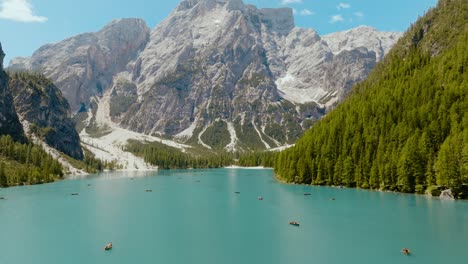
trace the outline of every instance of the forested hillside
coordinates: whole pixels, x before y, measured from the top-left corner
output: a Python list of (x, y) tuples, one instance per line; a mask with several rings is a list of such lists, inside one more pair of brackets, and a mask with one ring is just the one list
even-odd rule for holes
[(176, 169), (199, 168), (218, 168), (234, 164), (233, 163), (233, 159), (234, 155), (229, 153), (218, 153), (218, 154), (206, 151), (197, 155), (190, 153), (185, 153), (178, 149), (157, 142), (147, 143), (142, 143), (135, 141), (130, 141), (125, 150), (143, 158), (146, 162), (159, 167), (161, 169)]
[(376, 67), (367, 80), (355, 86), (349, 98), (303, 136), (294, 147), (283, 152), (278, 157), (274, 168), (278, 177), (289, 182), (323, 185), (344, 185), (353, 187), (422, 193), (450, 187), (460, 197), (466, 197), (467, 193), (462, 194), (462, 187), (468, 183), (468, 93), (468, 2), (464, 0), (441, 0), (438, 5), (413, 25), (385, 59)]
[(9, 87), (14, 100), (15, 109), (19, 117), (31, 124), (28, 130), (46, 142), (50, 146), (78, 160), (83, 160), (84, 157), (80, 143), (80, 138), (75, 128), (75, 124), (71, 118), (71, 111), (67, 100), (63, 97), (61, 92), (52, 82), (52, 81), (41, 74), (22, 71), (24, 72), (13, 72), (9, 74)]
[(63, 169), (59, 162), (55, 160), (40, 147), (33, 144), (24, 144), (16, 142), (9, 136), (0, 136), (0, 187), (4, 187), (29, 184), (37, 184), (51, 182), (63, 176)]

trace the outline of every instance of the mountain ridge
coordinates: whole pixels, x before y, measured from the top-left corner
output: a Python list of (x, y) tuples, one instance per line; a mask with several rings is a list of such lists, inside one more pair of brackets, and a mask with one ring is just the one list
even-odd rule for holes
[[(127, 49), (118, 49), (122, 54), (120, 67), (110, 68), (109, 62), (101, 63), (108, 49), (105, 40), (99, 45), (81, 45), (71, 46), (80, 52), (68, 52), (66, 59), (61, 55), (69, 42), (79, 43), (83, 40), (71, 38), (51, 46), (45, 46), (29, 59), (13, 59), (9, 67), (17, 69), (30, 69), (35, 67), (55, 82), (70, 102), (73, 110), (77, 111), (84, 104), (91, 115), (92, 97), (110, 98), (108, 104), (114, 114), (110, 118), (120, 127), (144, 134), (168, 137), (199, 146), (214, 149), (246, 150), (272, 148), (293, 143), (300, 134), (346, 96), (352, 84), (363, 80), (383, 54), (388, 51), (391, 44), (378, 46), (380, 35), (373, 31), (375, 41), (368, 47), (356, 47), (346, 46), (344, 51), (334, 54), (328, 43), (313, 30), (295, 27), (292, 10), (288, 8), (274, 9), (258, 9), (239, 0), (231, 1), (206, 0), (200, 1), (183, 1), (168, 17), (150, 31), (145, 25), (132, 31), (137, 41)], [(220, 142), (212, 140), (211, 136), (204, 133), (223, 135), (226, 139)], [(389, 33), (388, 44), (393, 41), (391, 37), (397, 38), (398, 34)], [(101, 31), (80, 37), (100, 36)], [(53, 59), (41, 55), (48, 53), (56, 55)], [(124, 102), (125, 107), (115, 106), (116, 102)], [(114, 39), (110, 34), (102, 39)], [(133, 22), (124, 20), (119, 23)], [(335, 39), (329, 36), (328, 41)]]

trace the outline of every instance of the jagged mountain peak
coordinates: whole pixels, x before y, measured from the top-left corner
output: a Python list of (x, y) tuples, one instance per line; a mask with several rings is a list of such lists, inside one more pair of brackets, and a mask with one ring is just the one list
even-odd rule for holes
[(127, 39), (130, 41), (136, 35), (143, 33), (148, 34), (150, 30), (146, 23), (143, 19), (135, 18), (124, 18), (118, 19), (112, 21), (106, 25), (98, 32), (96, 34), (99, 38), (104, 39), (111, 39), (117, 36), (123, 39)]
[(119, 27), (126, 27), (136, 25), (146, 26), (146, 22), (143, 19), (139, 18), (119, 18), (113, 20), (103, 27), (102, 31), (108, 28), (111, 28), (116, 26)]
[(345, 31), (343, 32), (358, 31), (379, 31), (375, 28), (367, 25), (361, 25), (359, 26)]
[(181, 2), (177, 8), (171, 14), (168, 18), (156, 27), (155, 31), (159, 28), (183, 23), (184, 21), (188, 21), (188, 28), (193, 27), (201, 27), (205, 28), (210, 27), (213, 31), (218, 31), (215, 29), (224, 28), (225, 30), (237, 28), (232, 23), (232, 18), (238, 19), (241, 18), (247, 23), (253, 23), (257, 25), (263, 24), (266, 27), (281, 34), (288, 34), (294, 27), (293, 9), (287, 7), (279, 8), (265, 8), (259, 9), (253, 5), (245, 4), (240, 0), (186, 0)]
[(340, 32), (333, 33), (323, 36), (323, 38), (327, 43), (329, 47), (336, 56), (344, 51), (350, 51), (357, 48), (364, 47), (368, 48), (371, 51), (375, 52), (377, 60), (378, 61), (382, 60), (383, 58), (393, 45), (403, 34), (399, 32), (384, 32), (368, 26), (359, 26), (359, 27)]
[(262, 16), (262, 22), (268, 25), (273, 31), (281, 34), (286, 35), (294, 29), (295, 25), (293, 13), (293, 8), (283, 7), (285, 8), (263, 8), (259, 10), (259, 11)]
[(230, 10), (240, 10), (244, 9), (245, 6), (242, 0), (183, 0), (176, 9), (176, 11), (183, 11), (195, 8), (213, 9), (214, 8), (223, 7)]

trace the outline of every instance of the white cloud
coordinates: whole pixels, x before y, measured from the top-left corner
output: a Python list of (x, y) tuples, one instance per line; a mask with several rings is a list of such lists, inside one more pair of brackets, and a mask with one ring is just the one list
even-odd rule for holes
[(281, 0), (281, 4), (283, 5), (292, 4), (301, 4), (302, 2), (302, 0)]
[(41, 16), (37, 16), (33, 14), (33, 8), (29, 0), (2, 0), (0, 7), (0, 18), (10, 20), (21, 22), (45, 22), (49, 18)]
[(308, 9), (304, 9), (300, 11), (300, 15), (305, 16), (310, 16), (315, 14), (316, 13)]
[(343, 9), (347, 9), (351, 7), (351, 5), (347, 3), (339, 3), (339, 5), (337, 7), (338, 10)]
[(353, 14), (357, 17), (361, 17), (360, 18), (364, 17), (364, 13), (362, 12), (356, 12)]
[(330, 24), (331, 23), (341, 22), (344, 21), (344, 17), (343, 19), (342, 15), (335, 15), (331, 16)]

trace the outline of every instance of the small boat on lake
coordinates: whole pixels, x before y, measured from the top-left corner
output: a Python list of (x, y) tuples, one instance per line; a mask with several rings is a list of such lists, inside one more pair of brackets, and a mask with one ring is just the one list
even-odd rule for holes
[(335, 201), (336, 199), (337, 198), (334, 197), (330, 198), (330, 200)]
[(310, 196), (312, 194), (310, 193), (304, 193), (304, 196)]
[(409, 254), (410, 256), (410, 250), (407, 248), (403, 248), (402, 251), (403, 254), (408, 256)]
[(149, 189), (147, 189), (146, 192), (153, 192), (153, 190)]
[(256, 198), (259, 200), (263, 200), (264, 198), (260, 196), (261, 197)]
[(292, 221), (288, 223), (291, 225), (296, 226), (297, 226), (297, 227), (301, 225), (296, 221)]
[(78, 193), (73, 193), (70, 195), (74, 196), (78, 196), (80, 194)]
[(240, 192), (238, 191), (236, 191), (235, 194), (240, 194)]
[(6, 197), (0, 197), (0, 200), (6, 200)]
[(113, 246), (111, 241), (110, 243), (106, 245), (104, 249), (107, 251), (108, 250), (112, 249)]

